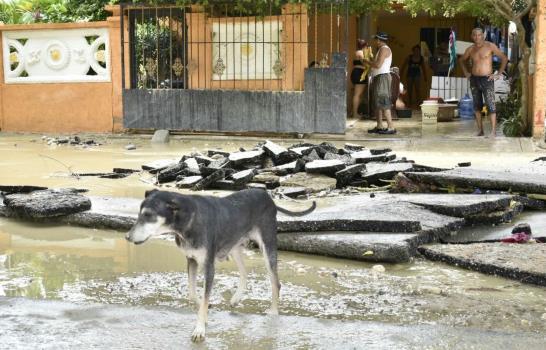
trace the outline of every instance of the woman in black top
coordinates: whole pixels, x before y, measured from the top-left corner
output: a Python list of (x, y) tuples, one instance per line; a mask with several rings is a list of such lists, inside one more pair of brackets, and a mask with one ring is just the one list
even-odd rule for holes
[(353, 67), (350, 78), (354, 88), (353, 90), (352, 109), (352, 117), (355, 118), (359, 116), (358, 112), (358, 108), (360, 104), (361, 97), (364, 91), (367, 82), (366, 77), (362, 76), (366, 68), (363, 63), (362, 60), (364, 57), (363, 49), (367, 46), (366, 40), (358, 39), (357, 42), (357, 49), (353, 62)]
[[(425, 83), (427, 81), (425, 65), (423, 56), (421, 54), (421, 49), (419, 45), (417, 45), (412, 48), (412, 54), (408, 56), (402, 67), (402, 73), (407, 66), (406, 80), (407, 78), (406, 84), (409, 102), (409, 106), (418, 106), (421, 102), (421, 79), (424, 79)], [(416, 100), (412, 99), (416, 95)], [(413, 93), (415, 88), (415, 95)]]

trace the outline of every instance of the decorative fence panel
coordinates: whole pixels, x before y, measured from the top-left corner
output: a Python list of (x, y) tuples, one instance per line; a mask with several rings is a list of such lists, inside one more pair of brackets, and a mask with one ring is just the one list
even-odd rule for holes
[(4, 76), (6, 84), (13, 83), (48, 83), (71, 82), (107, 82), (111, 81), (110, 72), (110, 54), (108, 28), (82, 28), (80, 29), (31, 30), (22, 30), (6, 31), (2, 32), (3, 48)]

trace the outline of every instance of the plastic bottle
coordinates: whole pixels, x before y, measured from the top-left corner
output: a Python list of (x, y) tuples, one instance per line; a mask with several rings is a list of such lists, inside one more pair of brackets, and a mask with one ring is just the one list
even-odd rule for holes
[(460, 100), (459, 105), (459, 117), (465, 119), (475, 118), (474, 117), (473, 99), (467, 94), (465, 94), (465, 96)]

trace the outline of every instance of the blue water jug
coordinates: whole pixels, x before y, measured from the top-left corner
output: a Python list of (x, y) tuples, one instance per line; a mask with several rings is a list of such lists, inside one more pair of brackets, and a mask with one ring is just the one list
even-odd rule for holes
[(459, 105), (459, 114), (460, 118), (467, 119), (474, 118), (474, 115), (473, 100), (468, 94), (464, 94), (466, 95), (460, 100)]

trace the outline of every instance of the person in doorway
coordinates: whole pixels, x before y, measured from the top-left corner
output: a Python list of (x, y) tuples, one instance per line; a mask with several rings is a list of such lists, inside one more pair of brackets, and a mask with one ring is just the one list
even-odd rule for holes
[(357, 43), (357, 48), (353, 62), (353, 67), (350, 78), (353, 85), (352, 112), (351, 118), (356, 118), (359, 116), (358, 109), (361, 102), (361, 98), (366, 87), (367, 81), (367, 67), (364, 65), (363, 60), (365, 57), (364, 51), (368, 46), (366, 41), (358, 38)]
[[(410, 107), (416, 107), (422, 102), (421, 97), (421, 79), (426, 83), (427, 79), (424, 58), (421, 53), (421, 48), (419, 45), (415, 45), (412, 49), (412, 53), (406, 59), (402, 66), (401, 71), (406, 73), (406, 81), (408, 97), (408, 103)], [(415, 95), (413, 94), (415, 89)]]
[(391, 101), (395, 101), (394, 104), (395, 104), (394, 108), (397, 109), (401, 109), (406, 108), (406, 106), (402, 99), (402, 96), (407, 94), (407, 91), (404, 86), (399, 77), (400, 75), (400, 71), (398, 67), (392, 67), (391, 70), (391, 77), (398, 77), (397, 82), (398, 80), (398, 84), (395, 84), (395, 82), (393, 78), (392, 87), (392, 92), (393, 96), (391, 96)]
[[(474, 44), (467, 49), (461, 58), (460, 61), (464, 74), (470, 81), (470, 86), (473, 97), (474, 109), (478, 131), (477, 136), (484, 136), (484, 131), (481, 113), (484, 104), (484, 100), (491, 120), (491, 137), (496, 137), (496, 115), (494, 85), (494, 80), (498, 79), (504, 73), (508, 60), (506, 56), (495, 44), (485, 41), (483, 29), (479, 28), (475, 28), (472, 32), (471, 38)], [(493, 55), (499, 57), (501, 61), (500, 67), (497, 73), (493, 73)], [(470, 73), (467, 68), (467, 64), (470, 59), (473, 62)]]
[[(377, 48), (377, 52), (374, 59), (364, 59), (363, 63), (371, 67), (371, 75), (372, 79), (371, 88), (372, 101), (375, 113), (377, 124), (373, 129), (368, 130), (369, 133), (390, 134), (395, 134), (396, 132), (393, 125), (391, 113), (392, 104), (391, 97), (391, 76), (390, 71), (392, 60), (392, 50), (387, 46), (388, 34), (379, 31), (374, 37), (374, 44)], [(387, 121), (387, 128), (383, 128), (383, 116)]]

